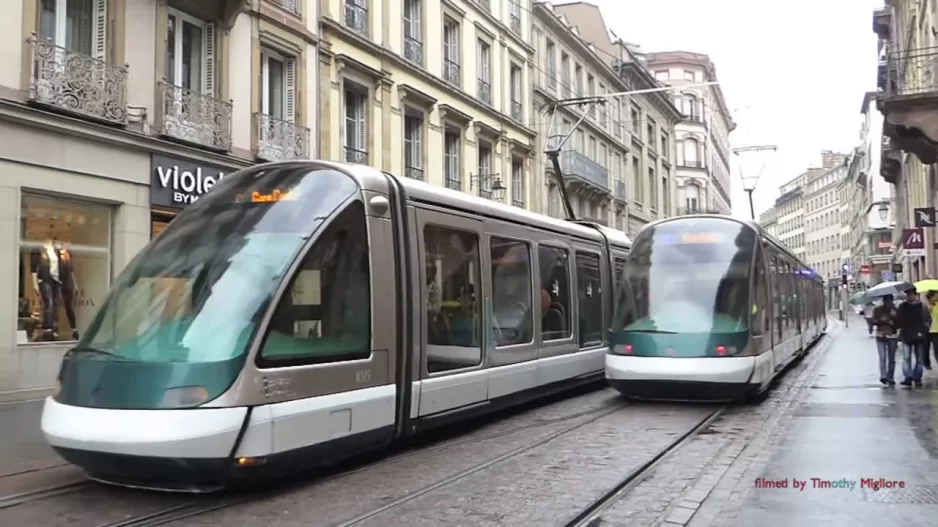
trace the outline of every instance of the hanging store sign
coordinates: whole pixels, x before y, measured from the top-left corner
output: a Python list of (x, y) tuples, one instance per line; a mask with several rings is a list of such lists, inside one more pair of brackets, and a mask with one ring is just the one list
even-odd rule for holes
[(923, 228), (912, 228), (908, 229), (903, 229), (902, 236), (903, 257), (921, 257), (925, 255), (925, 245)]
[(926, 228), (935, 227), (936, 223), (936, 209), (933, 207), (925, 207), (923, 208), (915, 208), (913, 212), (915, 220), (915, 226), (921, 228)]
[(196, 201), (207, 192), (228, 173), (236, 170), (182, 159), (153, 154), (151, 158), (151, 182), (150, 197), (151, 205), (180, 209)]

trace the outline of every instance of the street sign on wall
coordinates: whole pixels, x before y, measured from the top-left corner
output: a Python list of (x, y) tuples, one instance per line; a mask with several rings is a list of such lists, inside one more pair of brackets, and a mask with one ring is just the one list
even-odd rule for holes
[(870, 265), (866, 264), (862, 264), (860, 267), (860, 274), (870, 274)]

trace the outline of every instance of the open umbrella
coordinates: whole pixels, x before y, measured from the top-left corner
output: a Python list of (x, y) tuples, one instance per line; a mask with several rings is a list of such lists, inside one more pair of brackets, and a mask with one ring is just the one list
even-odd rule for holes
[(915, 283), (915, 287), (917, 292), (921, 293), (925, 293), (931, 291), (938, 291), (938, 280), (934, 279), (926, 279)]
[(848, 302), (853, 305), (862, 305), (866, 303), (866, 297), (865, 292), (858, 292), (851, 296)]
[(900, 296), (904, 296), (904, 291), (916, 288), (913, 284), (903, 281), (892, 281), (888, 282), (883, 282), (866, 290), (865, 295), (865, 300), (870, 300), (875, 298), (879, 298), (890, 295), (895, 297)]

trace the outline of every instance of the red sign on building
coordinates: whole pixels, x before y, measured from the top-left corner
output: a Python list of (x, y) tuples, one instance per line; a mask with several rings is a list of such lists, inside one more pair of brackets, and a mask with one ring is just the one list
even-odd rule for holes
[(866, 264), (864, 264), (860, 266), (860, 273), (865, 275), (866, 274), (870, 274), (870, 265)]

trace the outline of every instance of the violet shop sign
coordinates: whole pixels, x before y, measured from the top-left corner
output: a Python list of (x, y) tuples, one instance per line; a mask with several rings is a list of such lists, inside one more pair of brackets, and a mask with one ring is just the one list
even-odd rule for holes
[(151, 174), (150, 197), (151, 205), (180, 209), (196, 201), (224, 177), (226, 173), (230, 173), (236, 169), (221, 167), (179, 158), (173, 158), (153, 153), (151, 157)]

